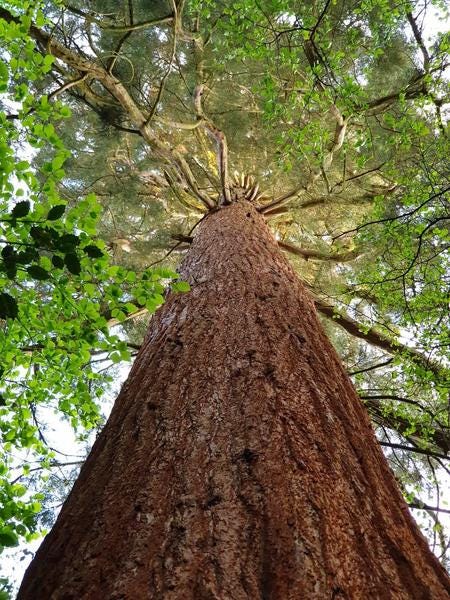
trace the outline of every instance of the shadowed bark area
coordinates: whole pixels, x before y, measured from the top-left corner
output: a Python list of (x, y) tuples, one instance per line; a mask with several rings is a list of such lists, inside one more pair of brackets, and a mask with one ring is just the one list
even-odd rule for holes
[(344, 599), (448, 599), (450, 581), (413, 521), (377, 443), (365, 411), (317, 319), (313, 303), (280, 252), (263, 219), (249, 202), (240, 202), (213, 212), (201, 223), (181, 271), (190, 282), (193, 290), (186, 294), (171, 295), (154, 319), (127, 381), (57, 521), (28, 570), (18, 600), (93, 599), (235, 600)]

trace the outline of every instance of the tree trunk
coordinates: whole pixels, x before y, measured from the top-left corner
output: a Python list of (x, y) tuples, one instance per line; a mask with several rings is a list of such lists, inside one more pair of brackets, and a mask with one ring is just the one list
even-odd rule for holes
[(152, 320), (149, 332), (112, 412), (54, 526), (27, 571), (18, 600), (146, 600), (201, 600), (448, 599), (450, 582), (413, 520), (377, 443), (367, 415), (316, 316), (312, 302), (276, 244), (263, 219), (249, 202), (238, 202), (210, 214), (201, 222), (181, 273), (192, 285), (190, 293), (171, 295)]

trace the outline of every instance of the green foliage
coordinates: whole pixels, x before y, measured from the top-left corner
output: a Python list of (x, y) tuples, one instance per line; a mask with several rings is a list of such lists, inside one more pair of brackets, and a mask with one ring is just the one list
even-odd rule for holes
[[(18, 23), (0, 20), (1, 56), (9, 60), (0, 63), (1, 90), (6, 93), (4, 110), (0, 114), (0, 437), (0, 549), (17, 545), (20, 540), (31, 541), (39, 535), (37, 515), (41, 509), (43, 479), (36, 478), (32, 490), (22, 484), (29, 476), (31, 461), (39, 464), (44, 479), (54, 460), (55, 453), (47, 444), (40, 418), (43, 409), (56, 411), (69, 422), (81, 438), (102, 422), (98, 401), (107, 376), (98, 372), (91, 360), (95, 354), (114, 363), (131, 360), (127, 343), (109, 329), (112, 318), (122, 321), (138, 309), (135, 299), (152, 313), (163, 301), (164, 284), (178, 278), (176, 272), (146, 269), (139, 272), (112, 264), (105, 242), (96, 237), (102, 210), (93, 193), (69, 203), (61, 198), (58, 189), (65, 174), (63, 166), (70, 155), (57, 132), (60, 122), (70, 117), (71, 111), (58, 100), (52, 102), (46, 94), (38, 95), (32, 90), (51, 69), (55, 57), (41, 54), (27, 32), (32, 20), (43, 25), (45, 19), (38, 3), (21, 3)], [(47, 153), (48, 159), (36, 166), (31, 155), (37, 151)], [(8, 597), (9, 587), (3, 579), (0, 597)]]
[(0, 580), (0, 600), (9, 600), (12, 596), (13, 591), (13, 587), (11, 583), (5, 578), (1, 577)]

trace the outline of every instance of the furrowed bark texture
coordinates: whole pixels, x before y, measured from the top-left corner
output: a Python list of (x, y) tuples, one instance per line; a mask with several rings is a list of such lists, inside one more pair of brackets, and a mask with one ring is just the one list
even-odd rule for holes
[(181, 272), (192, 284), (190, 293), (171, 295), (152, 321), (149, 332), (128, 379), (51, 533), (47, 536), (25, 576), (18, 598), (22, 600), (127, 599), (201, 600), (448, 599), (450, 581), (414, 523), (376, 441), (366, 413), (318, 321), (313, 304), (272, 237), (261, 215), (246, 201), (212, 212), (201, 224)]

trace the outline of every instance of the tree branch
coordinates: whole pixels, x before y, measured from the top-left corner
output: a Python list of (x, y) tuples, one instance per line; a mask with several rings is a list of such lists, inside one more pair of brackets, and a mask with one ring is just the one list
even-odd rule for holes
[(295, 188), (292, 190), (275, 199), (271, 203), (258, 207), (258, 212), (265, 214), (274, 214), (274, 210), (271, 210), (298, 195), (300, 192), (305, 191), (305, 188), (302, 184), (302, 186)]
[(450, 514), (450, 509), (444, 509), (440, 507), (436, 506), (431, 506), (423, 502), (418, 499), (417, 499), (413, 502), (407, 504), (411, 508), (434, 512), (440, 512), (448, 514)]
[(279, 241), (278, 246), (282, 249), (294, 255), (300, 256), (306, 260), (310, 259), (334, 261), (335, 262), (347, 262), (355, 259), (360, 253), (358, 250), (353, 250), (346, 252), (334, 254), (328, 254), (315, 250), (302, 248), (285, 242)]
[[(185, 159), (179, 152), (160, 140), (157, 136), (147, 125), (147, 117), (137, 105), (121, 81), (103, 67), (88, 59), (76, 54), (53, 38), (50, 34), (32, 24), (30, 28), (30, 35), (50, 53), (70, 67), (82, 73), (86, 73), (98, 80), (120, 105), (127, 114), (129, 119), (135, 126), (149, 146), (162, 157), (175, 164), (185, 179), (193, 194), (209, 209), (214, 208), (215, 204), (206, 194), (199, 189), (189, 166)], [(19, 22), (19, 19), (0, 6), (0, 17), (9, 22)]]
[(70, 12), (85, 19), (86, 22), (95, 23), (98, 27), (104, 31), (119, 33), (123, 33), (135, 31), (159, 24), (170, 23), (173, 19), (173, 14), (166, 15), (161, 17), (157, 17), (153, 19), (146, 20), (139, 23), (122, 26), (108, 26), (103, 20), (84, 12), (81, 10), (69, 4), (63, 4), (64, 7)]
[(422, 96), (428, 95), (433, 102), (433, 95), (427, 88), (425, 76), (437, 70), (443, 71), (449, 66), (446, 62), (434, 68), (430, 69), (426, 72), (419, 74), (403, 89), (393, 93), (370, 101), (363, 105), (358, 106), (357, 108), (368, 116), (374, 116), (386, 109), (403, 95), (404, 95), (405, 99), (413, 99)]
[(350, 334), (393, 355), (401, 355), (413, 361), (432, 373), (439, 378), (444, 377), (444, 367), (438, 363), (429, 359), (419, 351), (404, 344), (392, 340), (372, 327), (367, 328), (367, 326), (361, 324), (334, 306), (325, 302), (317, 297), (314, 297), (315, 306), (318, 311), (344, 329)]
[(193, 99), (195, 112), (198, 120), (203, 123), (209, 133), (215, 141), (217, 145), (217, 155), (218, 171), (220, 179), (222, 191), (222, 195), (219, 201), (219, 205), (227, 205), (231, 203), (231, 197), (228, 164), (228, 148), (227, 139), (224, 132), (215, 125), (210, 118), (205, 115), (202, 99), (204, 91), (204, 41), (200, 38), (194, 38), (194, 55), (196, 62), (196, 84)]
[(411, 443), (415, 445), (419, 444), (432, 445), (443, 451), (444, 454), (448, 454), (450, 450), (450, 431), (446, 431), (442, 429), (439, 423), (433, 422), (432, 429), (428, 426), (424, 427), (417, 423), (413, 432), (411, 432), (411, 420), (406, 417), (386, 411), (382, 405), (379, 399), (392, 399), (396, 401), (407, 403), (417, 407), (421, 411), (428, 414), (434, 421), (434, 416), (433, 412), (429, 410), (418, 402), (405, 398), (397, 397), (393, 395), (377, 396), (372, 396), (360, 395), (374, 421), (383, 426), (396, 431)]
[(405, 451), (412, 452), (425, 455), (425, 456), (437, 458), (445, 460), (450, 460), (450, 456), (443, 454), (420, 448), (413, 446), (406, 446), (401, 444), (379, 441), (380, 446), (388, 447)]
[(315, 34), (321, 23), (328, 9), (331, 2), (331, 0), (326, 0), (324, 7), (320, 14), (316, 23), (313, 27), (309, 36), (311, 40), (314, 38)]
[[(389, 359), (371, 366), (354, 371), (348, 373), (349, 376), (353, 376), (358, 374), (367, 372), (381, 368), (386, 366), (392, 363), (393, 362), (393, 358), (389, 358)], [(360, 395), (360, 399), (364, 397)], [(368, 395), (367, 398), (369, 397)]]
[(412, 216), (416, 213), (427, 204), (433, 200), (441, 196), (450, 191), (450, 185), (442, 190), (434, 194), (413, 209), (402, 214), (371, 221), (362, 224), (353, 229), (347, 230), (332, 238), (334, 241), (339, 238), (350, 233), (357, 233), (362, 229), (372, 225), (395, 221), (403, 218)]
[(425, 46), (421, 33), (417, 25), (417, 23), (411, 12), (407, 12), (406, 16), (410, 24), (416, 41), (422, 53), (424, 61), (424, 69), (426, 73), (429, 69), (430, 61), (430, 57), (428, 52)]
[[(114, 51), (112, 55), (108, 61), (106, 66), (106, 70), (110, 73), (112, 73), (118, 58), (119, 58), (121, 49), (128, 38), (132, 35), (132, 31), (127, 31), (119, 40)], [(133, 14), (133, 7), (132, 0), (128, 0), (129, 25), (134, 25)]]

